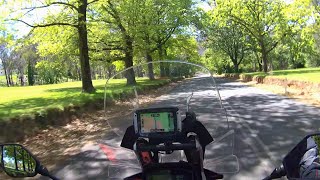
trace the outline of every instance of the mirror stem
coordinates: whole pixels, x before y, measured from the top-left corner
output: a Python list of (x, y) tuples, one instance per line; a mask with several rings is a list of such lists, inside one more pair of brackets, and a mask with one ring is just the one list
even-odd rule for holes
[(40, 174), (47, 177), (51, 178), (53, 180), (59, 180), (59, 179), (49, 173), (48, 169), (42, 165), (40, 165), (39, 168), (39, 174)]

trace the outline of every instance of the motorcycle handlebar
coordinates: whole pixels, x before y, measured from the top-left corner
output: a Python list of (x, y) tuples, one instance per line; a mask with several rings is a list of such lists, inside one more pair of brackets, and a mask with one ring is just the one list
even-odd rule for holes
[(178, 144), (162, 145), (145, 145), (137, 146), (137, 150), (140, 151), (165, 151), (182, 150), (187, 150), (196, 149), (196, 147), (195, 143), (187, 143), (185, 144)]

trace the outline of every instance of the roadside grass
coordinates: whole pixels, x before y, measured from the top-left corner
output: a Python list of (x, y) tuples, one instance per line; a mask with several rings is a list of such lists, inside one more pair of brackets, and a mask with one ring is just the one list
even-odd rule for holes
[(306, 81), (319, 83), (320, 81), (320, 68), (303, 68), (299, 69), (283, 70), (281, 70), (273, 71), (268, 73), (258, 72), (249, 73), (245, 73), (243, 74), (251, 75), (256, 76), (254, 75), (266, 76), (270, 76), (280, 78), (286, 78), (292, 80)]
[[(8, 119), (25, 115), (32, 115), (37, 112), (42, 113), (51, 108), (57, 108), (62, 109), (65, 107), (74, 105), (75, 106), (80, 106), (88, 102), (104, 98), (104, 86), (106, 82), (105, 80), (95, 80), (93, 82), (96, 92), (91, 94), (81, 93), (81, 81), (74, 82), (70, 82), (58, 84), (50, 85), (33, 86), (19, 87), (4, 87), (0, 88), (0, 121), (8, 120)], [(133, 88), (129, 86), (126, 86), (126, 79), (114, 79), (110, 81), (110, 86), (108, 86), (107, 94), (109, 98), (117, 98), (122, 93), (131, 92)], [(157, 85), (168, 81), (167, 79), (157, 80), (152, 81), (145, 78), (137, 78), (137, 89), (147, 86)]]

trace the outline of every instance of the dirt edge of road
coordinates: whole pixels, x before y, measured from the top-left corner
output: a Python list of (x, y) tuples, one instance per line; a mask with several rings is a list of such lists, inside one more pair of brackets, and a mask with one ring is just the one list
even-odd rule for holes
[(320, 92), (318, 91), (311, 91), (307, 92), (301, 91), (301, 89), (293, 87), (286, 87), (288, 88), (279, 85), (273, 84), (264, 84), (258, 83), (253, 81), (247, 82), (240, 80), (235, 80), (242, 83), (243, 84), (261, 89), (278, 95), (285, 96), (289, 98), (293, 99), (306, 104), (318, 107), (320, 108)]
[(319, 90), (320, 84), (310, 82), (298, 81), (289, 80), (280, 78), (260, 76), (252, 76), (241, 74), (234, 74), (225, 74), (218, 77), (220, 77), (234, 80), (250, 86), (256, 87), (276, 94), (288, 97), (299, 101), (313, 106), (320, 107), (320, 92)]

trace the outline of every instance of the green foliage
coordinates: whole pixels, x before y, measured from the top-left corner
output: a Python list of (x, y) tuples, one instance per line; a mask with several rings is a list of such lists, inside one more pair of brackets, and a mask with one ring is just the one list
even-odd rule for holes
[(167, 44), (166, 53), (167, 59), (177, 60), (181, 60), (191, 62), (195, 62), (195, 63), (199, 61), (200, 56), (198, 52), (198, 45), (196, 40), (194, 37), (186, 35), (179, 35), (175, 37), (170, 39)]
[(224, 53), (217, 51), (219, 52), (213, 52), (212, 49), (207, 49), (206, 53), (205, 51), (205, 55), (201, 60), (202, 64), (206, 66), (208, 68), (213, 72), (218, 74), (227, 73), (231, 73), (233, 72), (231, 66), (230, 58), (225, 55)]
[[(268, 70), (273, 70), (306, 67), (316, 67), (320, 65), (320, 56), (319, 5), (317, 1), (309, 0), (303, 0), (290, 2), (279, 0), (240, 0), (226, 1), (222, 0), (208, 1), (212, 9), (201, 10), (197, 5), (198, 1), (186, 0), (125, 0), (121, 1), (111, 0), (100, 0), (88, 5), (87, 14), (88, 43), (92, 78), (111, 76), (116, 70), (120, 70), (130, 65), (140, 63), (146, 60), (150, 61), (168, 59), (176, 59), (203, 64), (218, 73), (230, 72), (257, 71), (263, 66)], [(1, 23), (10, 22), (8, 19), (32, 20), (33, 25), (56, 23), (66, 23), (70, 25), (57, 25), (33, 29), (28, 36), (16, 40), (6, 25), (1, 26), (1, 42), (5, 42), (7, 52), (13, 52), (9, 61), (11, 74), (17, 71), (21, 74), (27, 75), (30, 86), (38, 79), (44, 83), (57, 83), (67, 79), (81, 79), (81, 71), (79, 59), (79, 33), (77, 28), (79, 24), (77, 8), (81, 0), (67, 0), (68, 6), (62, 4), (41, 8), (35, 8), (44, 4), (30, 0), (24, 1), (18, 0), (1, 2), (2, 13), (0, 19)], [(43, 10), (49, 10), (40, 18), (34, 18)], [(42, 3), (49, 4), (55, 2), (54, 0), (48, 0)], [(199, 50), (207, 52), (200, 58)], [(158, 73), (160, 67), (154, 66), (154, 72)], [(20, 8), (26, 8), (23, 12)]]
[(37, 71), (38, 75), (38, 80), (43, 83), (40, 84), (50, 84), (59, 83), (62, 79), (62, 78), (66, 76), (66, 73), (67, 71), (61, 63), (57, 61), (41, 61), (37, 63), (35, 67)]
[(242, 31), (240, 26), (233, 22), (232, 21), (226, 24), (222, 23), (221, 24), (223, 25), (218, 25), (219, 21), (211, 25), (206, 29), (206, 36), (207, 40), (206, 45), (207, 48), (212, 48), (213, 51), (219, 51), (223, 53), (230, 58), (230, 59), (233, 64), (233, 71), (235, 72), (239, 72), (239, 66), (242, 62), (245, 57), (246, 54), (249, 49), (249, 45), (247, 41), (248, 41), (245, 33)]
[[(227, 1), (219, 0), (212, 3), (212, 10), (207, 11), (202, 24), (202, 28), (205, 41), (206, 39), (205, 47), (214, 49), (211, 53), (219, 55), (219, 51), (226, 53), (230, 58), (234, 65), (238, 62), (233, 60), (238, 49), (247, 49), (242, 62), (242, 70), (250, 71), (262, 69), (266, 72), (270, 70), (319, 66), (319, 50), (320, 44), (318, 27), (317, 22), (319, 17), (318, 4), (313, 6), (310, 0), (287, 2), (279, 0), (274, 1), (268, 0), (254, 1), (256, 0), (241, 0)], [(228, 68), (230, 62), (226, 61), (220, 60), (220, 64), (224, 64)], [(212, 64), (217, 64), (216, 59)], [(238, 54), (237, 58), (242, 57)]]

